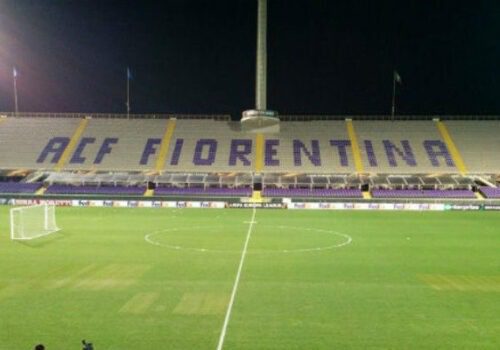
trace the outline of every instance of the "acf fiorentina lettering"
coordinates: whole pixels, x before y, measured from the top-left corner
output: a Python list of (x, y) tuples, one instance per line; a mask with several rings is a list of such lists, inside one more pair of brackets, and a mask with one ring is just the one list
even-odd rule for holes
[[(255, 151), (253, 147), (254, 139), (231, 139), (223, 142), (212, 138), (197, 139), (194, 144), (190, 140), (190, 151), (185, 151), (187, 142), (184, 138), (173, 139), (170, 145), (171, 151), (166, 161), (169, 166), (178, 166), (181, 160), (202, 167), (212, 166), (217, 162), (237, 167), (248, 167), (252, 166)], [(283, 140), (273, 138), (264, 140), (264, 166), (269, 167), (281, 166), (281, 159), (292, 159), (294, 168), (306, 165), (321, 167), (326, 153), (328, 157), (332, 158), (332, 152), (341, 167), (348, 167), (351, 163), (349, 156), (351, 145), (350, 140), (334, 139), (328, 141), (313, 139), (306, 141), (298, 139), (290, 140), (291, 145), (282, 146)], [(434, 167), (446, 166), (451, 167), (455, 166), (445, 143), (439, 140), (425, 140), (420, 144), (412, 144), (407, 140), (383, 140), (375, 143), (371, 140), (362, 140), (360, 144), (361, 152), (366, 155), (367, 166), (374, 167), (378, 166), (383, 157), (391, 167), (405, 166), (416, 167), (418, 162), (415, 156), (414, 148), (419, 147), (424, 151), (428, 162)], [(101, 140), (91, 137), (82, 137), (70, 157), (68, 164), (102, 164), (108, 157), (112, 157), (115, 146), (119, 145), (119, 137), (107, 137)], [(37, 163), (57, 163), (70, 141), (70, 137), (55, 137), (49, 140), (37, 158)], [(148, 138), (144, 146), (137, 164), (145, 166), (153, 164), (158, 155), (162, 140), (158, 138)], [(225, 147), (229, 146), (229, 153), (220, 150), (221, 145)], [(419, 159), (420, 163), (425, 160)]]

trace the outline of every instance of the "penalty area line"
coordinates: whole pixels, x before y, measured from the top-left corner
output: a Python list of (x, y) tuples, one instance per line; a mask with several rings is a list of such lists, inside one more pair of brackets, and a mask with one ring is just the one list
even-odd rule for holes
[(247, 233), (240, 260), (236, 276), (228, 306), (225, 317), (218, 343), (217, 350), (222, 350), (225, 338), (226, 333), (230, 318), (232, 309), (236, 295), (239, 283), (242, 270), (244, 263), (253, 226), (255, 222), (256, 211), (256, 207), (254, 205), (250, 224)]

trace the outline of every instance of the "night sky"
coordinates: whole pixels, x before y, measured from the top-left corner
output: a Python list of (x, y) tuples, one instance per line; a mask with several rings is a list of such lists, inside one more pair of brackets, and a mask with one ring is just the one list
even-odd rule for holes
[[(130, 65), (133, 76), (131, 91), (132, 113), (229, 113), (239, 117), (241, 110), (254, 107), (254, 85), (257, 0), (174, 0), (152, 1), (28, 0), (0, 0), (0, 111), (13, 111), (12, 66), (18, 67), (19, 111), (54, 112), (125, 112), (126, 67)], [(405, 0), (391, 1), (269, 0), (268, 107), (283, 114), (390, 114), (393, 69), (397, 69), (404, 82), (398, 89), (398, 113), (403, 114), (500, 114), (500, 1), (473, 1)]]

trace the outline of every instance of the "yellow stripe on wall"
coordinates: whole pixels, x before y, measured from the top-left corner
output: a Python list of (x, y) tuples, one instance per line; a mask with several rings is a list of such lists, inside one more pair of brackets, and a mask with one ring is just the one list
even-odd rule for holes
[(255, 172), (260, 172), (263, 170), (264, 146), (264, 136), (261, 132), (256, 135), (256, 141), (255, 168)]
[(65, 165), (69, 157), (73, 152), (76, 146), (87, 126), (89, 119), (82, 119), (79, 124), (77, 128), (73, 134), (68, 145), (67, 146), (64, 151), (54, 168), (56, 171), (60, 171)]
[(444, 141), (449, 151), (455, 165), (459, 172), (463, 175), (467, 173), (467, 169), (464, 162), (462, 157), (458, 149), (453, 141), (445, 124), (441, 121), (437, 121), (436, 124), (440, 134)]
[(357, 173), (362, 173), (364, 172), (364, 168), (361, 156), (361, 154), (354, 127), (352, 120), (346, 120), (346, 123), (348, 135), (351, 143), (351, 146), (353, 154), (355, 167)]
[(160, 172), (164, 168), (166, 161), (166, 157), (167, 157), (170, 144), (175, 129), (176, 123), (176, 119), (169, 119), (167, 123), (166, 129), (160, 146), (160, 150), (155, 164), (155, 170)]

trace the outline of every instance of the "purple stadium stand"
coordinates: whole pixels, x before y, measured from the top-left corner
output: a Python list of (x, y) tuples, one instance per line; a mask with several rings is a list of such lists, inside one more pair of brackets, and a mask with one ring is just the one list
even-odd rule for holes
[(252, 195), (252, 191), (251, 188), (206, 188), (208, 189), (200, 188), (188, 188), (166, 187), (157, 187), (155, 190), (155, 196), (161, 195), (182, 196), (186, 195), (191, 196), (198, 196), (200, 195), (226, 197), (232, 196), (241, 197), (247, 197)]
[(496, 187), (480, 187), (480, 191), (482, 192), (485, 197), (490, 198), (500, 198), (500, 188)]
[(28, 183), (10, 182), (6, 182), (4, 183), (0, 183), (0, 193), (33, 193), (37, 191), (42, 185), (42, 183)]
[(373, 198), (476, 198), (473, 192), (469, 190), (398, 190), (380, 189), (372, 190), (372, 194)]
[(317, 197), (340, 198), (362, 198), (362, 194), (361, 190), (357, 189), (298, 189), (294, 188), (290, 189), (274, 188), (264, 188), (263, 193), (264, 196), (273, 197)]
[(50, 185), (45, 193), (48, 194), (92, 194), (115, 195), (143, 195), (146, 189), (145, 187), (131, 186), (90, 186), (86, 185), (82, 186), (66, 185), (58, 185)]

